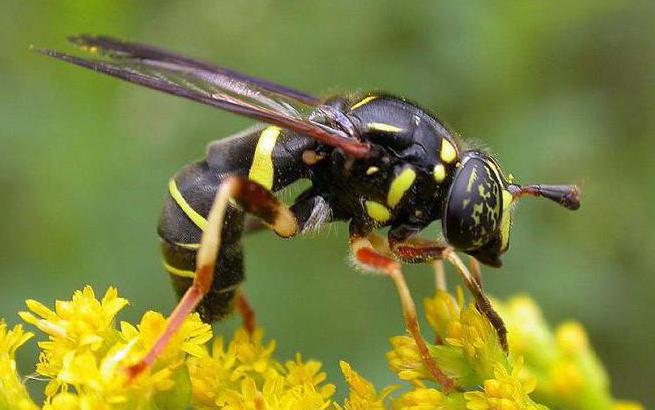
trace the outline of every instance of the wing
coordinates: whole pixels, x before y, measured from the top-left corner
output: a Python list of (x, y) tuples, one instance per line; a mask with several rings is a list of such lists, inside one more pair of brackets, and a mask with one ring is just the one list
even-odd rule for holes
[(79, 36), (69, 39), (75, 44), (88, 51), (97, 52), (107, 58), (101, 59), (86, 59), (52, 50), (36, 49), (42, 54), (153, 89), (188, 99), (278, 126), (313, 138), (322, 143), (341, 149), (346, 153), (357, 158), (367, 156), (370, 151), (369, 145), (361, 142), (350, 131), (351, 127), (334, 127), (316, 122), (301, 115), (298, 108), (302, 105), (311, 107), (320, 112), (331, 113), (330, 107), (322, 106), (318, 98), (263, 80), (258, 79), (217, 66), (168, 52), (154, 47), (102, 37)]

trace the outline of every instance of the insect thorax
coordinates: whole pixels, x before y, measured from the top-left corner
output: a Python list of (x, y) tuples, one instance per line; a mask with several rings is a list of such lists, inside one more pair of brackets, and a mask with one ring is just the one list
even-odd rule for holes
[(331, 168), (326, 188), (333, 192), (335, 205), (343, 216), (366, 220), (378, 226), (406, 224), (424, 226), (435, 220), (440, 219), (446, 195), (460, 158), (460, 151), (451, 133), (434, 117), (415, 105), (395, 97), (374, 94), (356, 99), (343, 109), (359, 131), (360, 137), (374, 145), (374, 155), (368, 158), (352, 160), (334, 151), (330, 163)]

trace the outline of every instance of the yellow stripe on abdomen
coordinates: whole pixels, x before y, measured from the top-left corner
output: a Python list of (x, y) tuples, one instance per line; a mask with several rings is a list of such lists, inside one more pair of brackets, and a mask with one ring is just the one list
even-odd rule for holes
[(169, 192), (171, 196), (182, 210), (196, 226), (202, 230), (204, 230), (207, 224), (207, 221), (204, 217), (194, 210), (184, 198), (178, 188), (176, 182), (173, 177), (169, 182)]
[(195, 276), (195, 272), (193, 271), (180, 269), (168, 264), (166, 261), (162, 261), (165, 270), (171, 274), (182, 277), (189, 278), (194, 278)]
[(249, 179), (261, 185), (269, 190), (272, 189), (274, 176), (274, 167), (272, 155), (276, 143), (281, 131), (280, 127), (271, 126), (266, 128), (261, 133), (255, 151), (251, 167), (248, 175)]

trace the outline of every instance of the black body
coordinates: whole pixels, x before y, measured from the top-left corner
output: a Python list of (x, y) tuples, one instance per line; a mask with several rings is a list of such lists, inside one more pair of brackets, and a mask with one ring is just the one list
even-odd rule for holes
[[(483, 263), (496, 267), (501, 265), (500, 256), (509, 248), (510, 210), (513, 201), (524, 195), (547, 197), (570, 209), (579, 208), (578, 191), (575, 186), (534, 185), (520, 186), (505, 178), (495, 160), (485, 152), (464, 149), (436, 117), (404, 99), (380, 93), (338, 96), (324, 101), (305, 93), (151, 46), (104, 37), (79, 36), (69, 39), (84, 50), (101, 54), (102, 59), (86, 59), (50, 50), (37, 50), (46, 55), (153, 89), (242, 115), (267, 124), (211, 144), (204, 159), (182, 169), (171, 181), (158, 228), (166, 270), (170, 273), (178, 295), (182, 295), (193, 283), (197, 251), (208, 214), (219, 186), (229, 176), (240, 176), (241, 186), (254, 186), (262, 192), (243, 197), (240, 205), (228, 205), (223, 225), (219, 253), (210, 290), (198, 308), (206, 321), (218, 320), (231, 311), (231, 305), (244, 278), (241, 238), (244, 232), (245, 208), (255, 213), (282, 235), (303, 234), (333, 221), (350, 221), (351, 238), (364, 237), (377, 227), (389, 227), (389, 244), (403, 244), (433, 221), (442, 220), (443, 240), (423, 250), (424, 257), (433, 257), (430, 250), (452, 248), (468, 253)], [(291, 215), (276, 228), (276, 212), (283, 206), (270, 194), (303, 178), (311, 180), (311, 187), (299, 196), (291, 207)], [(393, 255), (406, 262), (427, 261), (414, 252), (407, 260), (397, 253)]]
[[(443, 137), (456, 148), (455, 139), (440, 122), (416, 106), (399, 98), (374, 94), (361, 97), (342, 97), (331, 99), (330, 105), (341, 110), (359, 127), (361, 136), (372, 145), (376, 153), (372, 157), (353, 160), (338, 149), (317, 143), (313, 139), (287, 131), (281, 131), (271, 155), (274, 172), (272, 191), (278, 191), (304, 177), (312, 182), (311, 188), (302, 193), (291, 208), (297, 217), (302, 233), (318, 228), (319, 224), (336, 221), (352, 221), (362, 234), (376, 227), (388, 226), (403, 232), (417, 232), (442, 215), (444, 199), (458, 159), (445, 163), (439, 158)], [(206, 218), (221, 180), (230, 175), (249, 176), (258, 141), (266, 127), (260, 127), (210, 144), (203, 160), (187, 166), (174, 176), (179, 191), (194, 211)], [(240, 239), (244, 231), (244, 212), (230, 206), (222, 233), (222, 241), (212, 289), (198, 309), (205, 320), (220, 319), (232, 310), (230, 306), (239, 283), (244, 279), (243, 264), (243, 251)], [(198, 244), (202, 231), (185, 213), (170, 194), (166, 198), (158, 229), (166, 265), (189, 272), (195, 270), (195, 249), (188, 245)], [(387, 221), (376, 220), (367, 213), (366, 200), (386, 204), (391, 183), (405, 169), (412, 169), (417, 174), (412, 186), (404, 192), (400, 201), (389, 211), (390, 217)], [(176, 291), (180, 297), (192, 283), (192, 278), (170, 273)], [(437, 163), (443, 163), (448, 176), (440, 184), (435, 181), (433, 170)], [(405, 131), (392, 132), (366, 128), (366, 124), (388, 124)], [(313, 163), (303, 162), (303, 153), (312, 152), (319, 158)], [(371, 101), (353, 110), (349, 108), (366, 97), (376, 96)], [(377, 167), (378, 171), (366, 174), (372, 167)]]

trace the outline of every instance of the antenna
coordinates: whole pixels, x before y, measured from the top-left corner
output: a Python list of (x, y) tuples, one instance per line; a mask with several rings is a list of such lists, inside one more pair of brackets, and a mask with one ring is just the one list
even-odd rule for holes
[(570, 210), (577, 210), (580, 206), (580, 191), (576, 185), (548, 185), (536, 184), (521, 186), (512, 184), (507, 187), (509, 191), (515, 199), (517, 199), (523, 196), (543, 197), (551, 200)]

